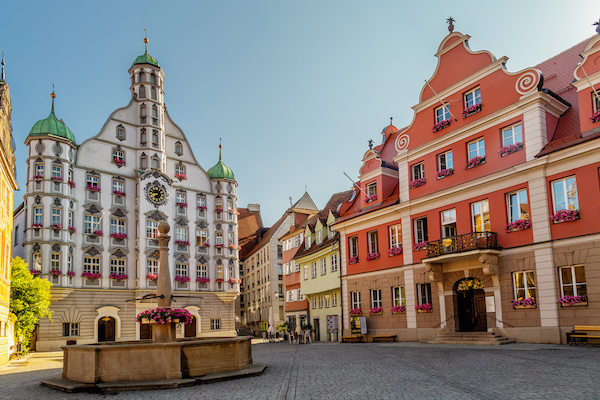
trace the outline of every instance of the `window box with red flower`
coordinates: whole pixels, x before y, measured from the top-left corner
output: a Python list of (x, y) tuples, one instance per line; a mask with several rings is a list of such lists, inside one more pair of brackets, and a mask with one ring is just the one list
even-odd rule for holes
[(183, 208), (187, 208), (188, 204), (187, 206), (187, 203), (181, 202), (182, 203), (177, 203), (177, 207)]
[(103, 236), (103, 232), (100, 230), (96, 230), (94, 231), (88, 235), (92, 236), (96, 236), (100, 237)]
[(406, 309), (406, 307), (402, 305), (398, 306), (395, 306), (391, 307), (392, 314), (398, 314), (405, 313)]
[(390, 248), (388, 251), (388, 256), (394, 256), (402, 254), (402, 247), (403, 246), (399, 245), (398, 246)]
[(415, 307), (415, 308), (417, 311), (417, 313), (431, 313), (433, 308), (431, 303), (426, 303), (424, 304), (420, 304)]
[(513, 232), (528, 229), (531, 227), (531, 223), (529, 220), (525, 219), (520, 219), (513, 222), (511, 222), (505, 226), (506, 232)]
[(437, 179), (442, 179), (453, 174), (454, 173), (454, 169), (452, 168), (447, 168), (449, 169), (444, 169), (437, 171), (437, 175), (436, 173)]
[(102, 274), (89, 272), (88, 273), (87, 271), (82, 273), (82, 277), (92, 280), (96, 280), (102, 278)]
[(378, 315), (382, 315), (383, 309), (382, 307), (372, 307), (369, 312), (371, 316)]
[(221, 208), (216, 208), (215, 211), (217, 213), (222, 213), (223, 211), (223, 209)]
[(590, 117), (593, 123), (598, 122), (600, 121), (600, 110), (599, 110)]
[(485, 163), (485, 156), (476, 156), (469, 160), (465, 169), (470, 169), (478, 166), (484, 163)]
[(149, 280), (153, 281), (157, 281), (158, 277), (158, 274), (154, 273), (147, 273), (146, 278)]
[(182, 283), (186, 283), (190, 281), (190, 278), (187, 276), (180, 275), (176, 275), (175, 277), (175, 281)]
[(588, 303), (587, 295), (573, 296), (572, 296), (566, 295), (568, 296), (564, 296), (557, 300), (557, 302), (561, 304), (561, 307), (578, 306), (586, 306)]
[(51, 269), (50, 272), (50, 274), (56, 277), (60, 276), (62, 275), (62, 271), (58, 269)]
[(551, 221), (554, 223), (569, 222), (574, 221), (580, 218), (579, 211), (580, 210), (572, 210), (568, 209), (566, 210), (560, 210), (556, 212), (556, 213), (549, 216)]
[(60, 183), (63, 182), (63, 178), (59, 176), (53, 176), (52, 175), (51, 180), (56, 183)]
[(187, 175), (182, 173), (176, 173), (175, 176), (175, 178), (181, 180), (179, 181), (186, 180), (187, 180)]
[(223, 244), (219, 243), (215, 245), (215, 248), (223, 248), (224, 246)]
[(186, 240), (175, 240), (175, 244), (182, 246), (189, 246), (190, 244), (190, 242)]
[(380, 256), (380, 254), (376, 252), (372, 252), (374, 253), (369, 253), (366, 258), (368, 262), (369, 261), (374, 260), (379, 258)]
[(64, 227), (60, 224), (52, 224), (51, 227), (52, 229), (56, 230), (60, 230)]
[(184, 309), (164, 308), (159, 308), (147, 310), (140, 313), (136, 316), (136, 320), (140, 323), (160, 324), (162, 325), (174, 323), (178, 323), (189, 324), (193, 323), (193, 318), (189, 311)]
[(238, 279), (233, 278), (229, 278), (228, 282), (230, 283), (228, 284), (234, 285), (232, 284), (240, 283), (240, 280)]
[(70, 226), (69, 225), (68, 230), (71, 234), (76, 232), (76, 228), (74, 226)]
[(353, 308), (355, 309), (351, 309), (349, 313), (351, 315), (361, 315), (362, 313), (362, 309), (360, 308)]
[(69, 186), (73, 188), (77, 186), (76, 185), (74, 181), (72, 180), (68, 180), (68, 182), (67, 182)]
[(219, 278), (214, 281), (217, 283), (223, 283), (224, 281), (224, 279), (220, 278)]
[(465, 118), (480, 111), (481, 109), (482, 103), (478, 103), (464, 109), (462, 113), (462, 117)]
[(68, 271), (66, 274), (67, 276), (72, 278), (72, 277), (76, 276), (76, 275), (75, 271)]
[(35, 277), (39, 276), (41, 273), (41, 271), (33, 269), (29, 271), (31, 272), (30, 273)]
[(426, 183), (426, 179), (424, 178), (421, 178), (417, 179), (410, 181), (409, 186), (412, 189), (416, 188), (425, 184)]
[(42, 226), (42, 224), (40, 223), (33, 223), (32, 226), (32, 228), (36, 229), (40, 229)]
[(355, 257), (350, 257), (349, 260), (349, 264), (354, 264), (358, 262), (358, 256), (353, 256)]
[(100, 192), (100, 187), (95, 185), (89, 184), (86, 186), (87, 190), (88, 190), (92, 192)]
[(209, 278), (199, 277), (197, 279), (196, 277), (196, 282), (203, 283), (208, 283), (210, 281)]
[(34, 180), (39, 181), (43, 180), (44, 176), (41, 174), (36, 174), (38, 175), (34, 175), (33, 178)]
[(413, 251), (418, 251), (422, 250), (426, 248), (427, 242), (423, 241), (424, 242), (419, 242), (414, 244), (413, 247)]
[(374, 201), (377, 200), (378, 196), (374, 194), (375, 195), (366, 195), (365, 199), (365, 203), (369, 203)]
[(499, 150), (499, 154), (503, 157), (505, 156), (521, 150), (523, 149), (523, 142), (519, 142), (514, 144), (504, 146)]
[(122, 159), (115, 157), (114, 156), (113, 161), (118, 167), (121, 167), (126, 165), (126, 161)]
[(110, 236), (115, 239), (122, 240), (127, 238), (127, 234), (125, 233), (112, 233)]
[(445, 119), (447, 120), (443, 120), (435, 124), (434, 125), (432, 129), (433, 132), (436, 132), (445, 128), (449, 126), (451, 121), (450, 119)]
[(109, 276), (110, 279), (117, 281), (122, 281), (128, 279), (128, 275), (123, 273), (111, 273)]
[(207, 207), (205, 206), (197, 206), (197, 209), (201, 211), (206, 211)]
[(535, 298), (531, 297), (523, 299), (524, 298), (522, 298), (511, 300), (511, 307), (512, 307), (516, 309), (531, 308), (535, 308), (537, 307), (536, 300)]
[(124, 191), (117, 190), (113, 190), (113, 194), (117, 196), (124, 197), (126, 195)]

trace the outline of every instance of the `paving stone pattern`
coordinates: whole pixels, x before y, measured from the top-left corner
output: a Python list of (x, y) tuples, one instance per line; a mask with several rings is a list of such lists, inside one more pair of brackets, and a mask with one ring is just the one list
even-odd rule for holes
[(40, 385), (39, 380), (61, 374), (62, 353), (38, 353), (0, 367), (0, 400), (53, 399), (221, 399), (274, 399), (546, 399), (600, 399), (600, 347), (521, 344), (498, 346), (431, 345), (412, 343), (352, 344), (325, 344), (291, 345), (287, 343), (253, 344), (254, 361), (267, 363), (268, 367), (261, 376), (169, 390), (143, 391), (94, 394), (71, 394), (59, 392)]

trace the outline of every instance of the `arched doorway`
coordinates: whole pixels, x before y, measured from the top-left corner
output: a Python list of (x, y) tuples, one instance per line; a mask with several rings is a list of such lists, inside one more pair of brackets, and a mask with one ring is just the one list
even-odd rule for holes
[(115, 319), (111, 317), (106, 316), (99, 319), (98, 324), (98, 341), (101, 342), (111, 341), (115, 341), (116, 335), (115, 337), (116, 329), (116, 323)]
[(484, 287), (483, 283), (477, 278), (466, 278), (456, 282), (455, 289), (457, 302), (458, 320), (458, 331), (463, 332), (483, 332), (487, 331), (487, 322)]
[(192, 316), (192, 323), (184, 325), (185, 327), (185, 337), (196, 337), (197, 327), (197, 320), (195, 316)]

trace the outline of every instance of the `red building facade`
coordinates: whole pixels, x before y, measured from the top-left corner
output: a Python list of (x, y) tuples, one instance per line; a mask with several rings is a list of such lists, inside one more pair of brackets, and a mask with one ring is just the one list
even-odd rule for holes
[[(593, 91), (600, 89), (600, 35), (585, 41), (535, 67), (512, 73), (505, 69), (506, 57), (496, 59), (490, 52), (470, 50), (467, 36), (455, 31), (444, 38), (437, 51), (438, 66), (421, 91), (411, 124), (400, 130), (391, 125), (384, 129), (382, 144), (366, 151), (354, 198), (343, 206), (335, 228), (341, 233), (343, 312), (366, 315), (369, 335), (397, 335), (399, 340), (428, 340), (441, 332), (492, 331), (518, 341), (561, 343), (573, 325), (600, 325), (600, 216), (598, 212), (600, 189), (600, 102)], [(345, 322), (344, 333), (349, 334), (350, 324)]]

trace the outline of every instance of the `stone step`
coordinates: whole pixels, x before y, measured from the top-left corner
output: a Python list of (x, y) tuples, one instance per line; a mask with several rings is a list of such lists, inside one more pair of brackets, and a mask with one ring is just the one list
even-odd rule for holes
[(479, 345), (503, 345), (507, 344), (514, 343), (514, 341), (509, 339), (489, 341), (478, 341), (458, 340), (454, 340), (450, 339), (446, 340), (439, 340), (441, 339), (435, 340), (436, 339), (427, 341), (423, 343), (434, 344), (456, 344)]
[(425, 343), (436, 344), (460, 344), (483, 345), (500, 345), (514, 343), (514, 341), (493, 332), (457, 332), (453, 333), (444, 333), (435, 338), (423, 342)]

